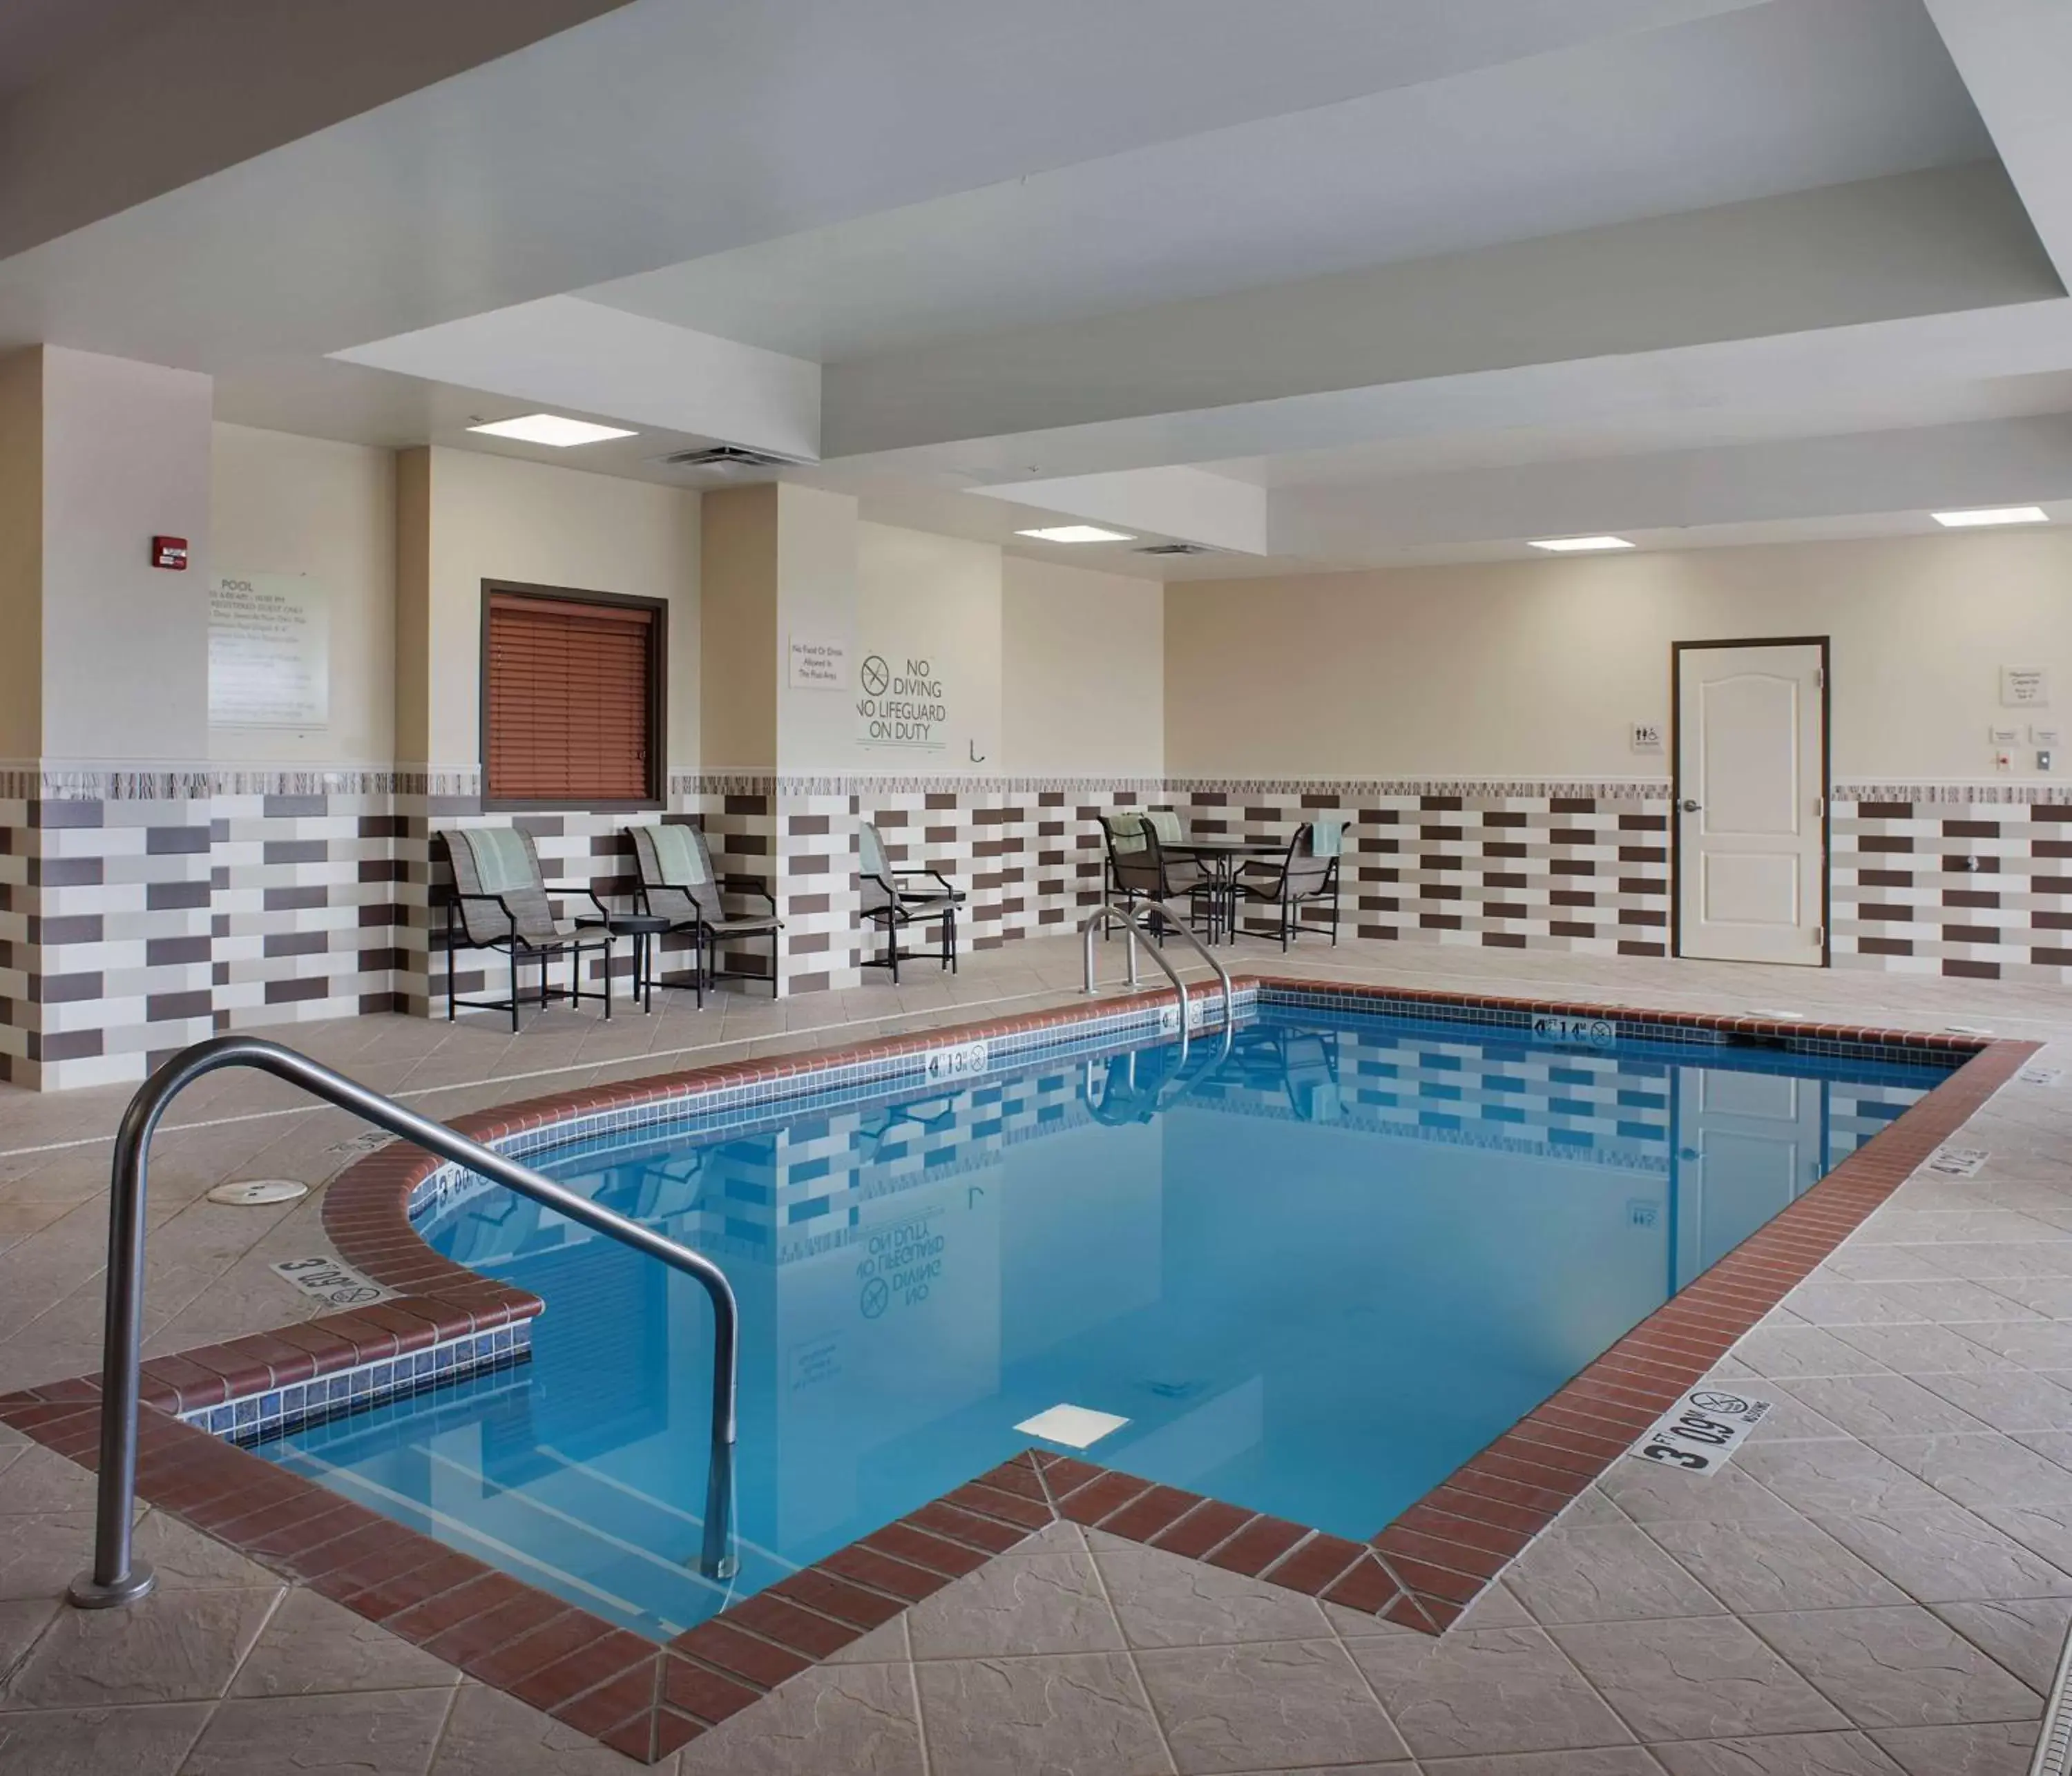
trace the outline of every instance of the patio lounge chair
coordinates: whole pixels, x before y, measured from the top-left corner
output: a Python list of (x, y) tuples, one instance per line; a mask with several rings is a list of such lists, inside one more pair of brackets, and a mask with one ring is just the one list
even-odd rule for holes
[(1339, 920), (1339, 866), (1343, 848), (1344, 823), (1334, 819), (1321, 817), (1298, 827), (1284, 857), (1276, 861), (1248, 861), (1238, 872), (1234, 886), (1237, 903), (1234, 919), (1248, 906), (1271, 906), (1277, 911), (1279, 936), (1285, 952), (1301, 928), (1301, 909), (1306, 904), (1326, 904), (1333, 946), (1338, 944)]
[[(920, 867), (894, 869), (890, 864), (882, 840), (874, 824), (862, 822), (858, 828), (861, 851), (859, 865), (862, 915), (884, 931), (887, 944), (883, 956), (864, 958), (861, 966), (887, 968), (897, 984), (900, 961), (925, 959), (917, 952), (902, 951), (898, 942), (900, 933), (912, 925), (941, 922), (940, 964), (952, 972), (957, 972), (956, 946), (957, 914), (967, 897), (937, 870)], [(902, 885), (917, 878), (928, 878), (933, 886), (917, 889)]]
[[(715, 967), (719, 945), (725, 941), (768, 936), (771, 945), (770, 980), (774, 997), (778, 991), (778, 950), (782, 927), (774, 898), (763, 879), (749, 875), (715, 874), (705, 834), (700, 827), (678, 820), (629, 828), (638, 863), (638, 905), (648, 917), (669, 919), (671, 931), (693, 935), (694, 985), (700, 1008), (709, 985), (716, 978), (760, 979), (747, 971), (721, 971)], [(767, 913), (729, 915), (723, 899), (726, 894), (758, 896), (769, 906)]]
[[(539, 1005), (559, 994), (578, 1004), (582, 999), (582, 974), (585, 952), (598, 951), (604, 961), (602, 997), (606, 1019), (611, 1016), (610, 914), (602, 901), (586, 885), (548, 885), (531, 835), (511, 827), (446, 828), (441, 834), (451, 867), (454, 887), (446, 907), (449, 1021), (461, 1006), (509, 1011), (514, 1034), (519, 1028), (520, 962), (537, 960), (540, 967)], [(511, 993), (508, 1000), (460, 999), (456, 987), (458, 952), (467, 948), (503, 951), (511, 960)], [(556, 919), (549, 892), (587, 898), (596, 912), (568, 923)], [(563, 954), (570, 957), (570, 985), (565, 991), (549, 987), (549, 964)]]

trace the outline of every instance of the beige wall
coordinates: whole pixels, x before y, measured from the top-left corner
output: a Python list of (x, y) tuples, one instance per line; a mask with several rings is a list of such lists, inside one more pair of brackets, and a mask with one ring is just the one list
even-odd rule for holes
[(43, 414), (41, 353), (32, 348), (0, 359), (0, 760), (28, 763), (41, 754), (43, 517), (42, 429)]
[(777, 485), (725, 489), (705, 497), (701, 519), (701, 757), (709, 770), (773, 770), (776, 761), (777, 635)]
[(1004, 561), (1003, 612), (1003, 770), (1018, 775), (1157, 775), (1163, 771), (1165, 754), (1164, 587), (1157, 581), (1128, 578), (1010, 556)]
[(215, 760), (335, 764), (385, 768), (395, 758), (396, 456), (391, 451), (218, 423), (213, 431), (211, 575), (249, 573), (306, 575), (324, 591), (328, 610), (331, 665), (330, 722), (323, 730), (212, 727), (211, 755)]
[(1630, 724), (1669, 720), (1669, 645), (1677, 639), (1827, 635), (1832, 638), (1833, 774), (1838, 780), (1971, 779), (1995, 775), (1988, 726), (2029, 719), (1998, 706), (2001, 664), (2050, 668), (2059, 723), (2072, 711), (2072, 531), (2048, 530), (1787, 545), (1172, 586), (1166, 598), (1166, 768), (1176, 775), (1664, 777), (1667, 759), (1630, 750)]
[[(866, 522), (858, 527), (857, 550), (858, 598), (857, 659), (881, 656), (892, 675), (891, 700), (942, 708), (944, 719), (930, 725), (925, 742), (910, 732), (905, 739), (874, 738), (855, 697), (845, 713), (853, 768), (874, 772), (997, 773), (1001, 771), (1002, 553), (997, 545)], [(919, 685), (940, 687), (939, 700), (911, 683), (922, 668)]]
[[(208, 376), (47, 345), (43, 356), (43, 757), (69, 764), (199, 765), (208, 758), (207, 693), (212, 386)], [(152, 568), (148, 544), (154, 533), (181, 536), (190, 541), (190, 567), (182, 573)]]
[(854, 697), (824, 689), (791, 689), (787, 684), (789, 637), (846, 642), (855, 660), (857, 617), (857, 500), (851, 496), (800, 486), (779, 485), (775, 490), (776, 548), (774, 649), (770, 664), (776, 702), (776, 764), (786, 772), (853, 770)]
[[(425, 644), (429, 679), (428, 760), (401, 759), (399, 763), (471, 767), (479, 762), (479, 638), (482, 581), (490, 579), (668, 600), (670, 608), (668, 766), (676, 771), (696, 768), (699, 761), (700, 500), (693, 492), (473, 452), (435, 447), (428, 452)], [(406, 717), (398, 726), (407, 736), (413, 724)]]

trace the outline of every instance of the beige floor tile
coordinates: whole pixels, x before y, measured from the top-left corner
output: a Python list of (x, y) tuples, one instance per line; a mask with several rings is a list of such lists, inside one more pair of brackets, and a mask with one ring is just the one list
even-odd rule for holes
[(1932, 1507), (1860, 1512), (1845, 1515), (1811, 1513), (1815, 1522), (1914, 1598), (1928, 1602), (2072, 1594), (2072, 1578), (1972, 1512), (1948, 1502)]
[(1556, 1641), (1642, 1741), (1672, 1739), (1713, 1738), (1840, 1729), (1849, 1722), (1737, 1619), (1721, 1617), (1671, 1622), (1580, 1624), (1552, 1630)]
[(1650, 1525), (1648, 1531), (1671, 1556), (1725, 1605), (1737, 1614), (1793, 1610), (1817, 1610), (1903, 1602), (1905, 1594), (1815, 1524), (1802, 1522), (1716, 1524), (1684, 1523)]
[(1859, 1727), (1871, 1729), (2034, 1719), (2041, 1711), (2041, 1698), (1928, 1610), (1911, 1606), (1751, 1618), (1752, 1626)]
[[(1010, 1770), (1018, 1776), (1077, 1776), (1097, 1770), (1107, 1776), (1166, 1776), (1175, 1769), (1130, 1658), (1119, 1654), (1087, 1654), (1037, 1658), (934, 1663), (916, 1667), (931, 1776), (990, 1776)], [(812, 1770), (846, 1767), (825, 1763)]]
[(158, 1591), (129, 1608), (101, 1610), (64, 1610), (0, 1691), (0, 1708), (72, 1708), (219, 1698), (225, 1692), (238, 1666), (278, 1601), (278, 1590)]
[(1987, 1372), (1924, 1375), (1922, 1384), (1935, 1394), (1995, 1429), (2007, 1433), (2072, 1431), (2072, 1392), (2036, 1372), (2000, 1371)]
[(1651, 1748), (1669, 1776), (1897, 1776), (1900, 1768), (1866, 1735), (1852, 1730), (1811, 1734), (1770, 1736), (1663, 1744)]
[(1421, 1760), (1479, 1754), (1533, 1752), (1630, 1744), (1634, 1737), (1545, 1631), (1536, 1627), (1455, 1633), (1437, 1641), (1415, 1634), (1350, 1642), (1347, 1646), (1413, 1754)]
[(1959, 1504), (1975, 1510), (2009, 1505), (2033, 1505), (2072, 1511), (2072, 1473), (2008, 1436), (1996, 1434), (1877, 1438), (1873, 1447)]
[[(468, 1682), (450, 1696), (450, 1708), (430, 1767), (430, 1776), (672, 1776), (676, 1760), (643, 1766), (498, 1691)], [(805, 1776), (813, 1765), (742, 1764), (700, 1766), (727, 1770), (727, 1776), (754, 1769)], [(909, 1776), (902, 1766), (897, 1776)]]
[[(1140, 1648), (1312, 1638), (1331, 1630), (1319, 1603), (1307, 1596), (1152, 1548), (1126, 1544), (1098, 1552), (1095, 1559), (1128, 1642)], [(1360, 1618), (1375, 1631), (1375, 1618)]]
[(1408, 1752), (1342, 1646), (1332, 1640), (1227, 1646), (1172, 1647), (1141, 1653), (1137, 1665), (1178, 1767), (1184, 1774), (1233, 1772), (1408, 1758)]
[(436, 1689), (382, 1692), (376, 1697), (328, 1694), (232, 1699), (218, 1706), (182, 1768), (181, 1776), (278, 1776), (288, 1770), (298, 1776), (426, 1776), (453, 1696), (450, 1686)]
[[(1796, 1378), (1787, 1385), (1791, 1396), (1852, 1436), (1866, 1438), (1897, 1435), (1980, 1431), (1990, 1428), (1974, 1416), (1907, 1375), (1890, 1375)], [(1937, 1381), (1969, 1380), (1971, 1377), (1936, 1377)], [(2052, 1429), (2041, 1424), (2026, 1428)]]
[(458, 1671), (373, 1623), (308, 1589), (297, 1587), (288, 1593), (260, 1635), (231, 1686), (233, 1696), (266, 1697), (336, 1692), (450, 1688), (460, 1680)]
[[(1650, 1752), (1635, 1745), (1573, 1751), (1468, 1757), (1424, 1763), (1420, 1767), (1430, 1776), (1660, 1776), (1663, 1767)], [(1379, 1776), (1398, 1776), (1405, 1766), (1383, 1766)], [(1338, 1776), (1336, 1771), (1309, 1773), (1309, 1776)]]
[(1068, 1552), (1003, 1556), (915, 1605), (906, 1614), (913, 1657), (918, 1660), (1117, 1651), (1124, 1640), (1088, 1553)]
[(1942, 1604), (1934, 1606), (1934, 1613), (2032, 1688), (2047, 1694), (2072, 1620), (2072, 1599), (2060, 1597), (1992, 1602)]
[(151, 1706), (54, 1710), (30, 1714), (0, 1714), (0, 1776), (174, 1776), (207, 1722), (210, 1708), (202, 1703)]
[(1909, 1776), (2027, 1776), (2037, 1735), (2034, 1723), (1945, 1726), (1884, 1731), (1874, 1735), (1878, 1743), (1893, 1758)]
[(1506, 1573), (1506, 1585), (1541, 1624), (1642, 1620), (1719, 1614), (1723, 1605), (1644, 1531), (1630, 1523), (1574, 1529), (1559, 1527), (1542, 1536), (1522, 1554)]

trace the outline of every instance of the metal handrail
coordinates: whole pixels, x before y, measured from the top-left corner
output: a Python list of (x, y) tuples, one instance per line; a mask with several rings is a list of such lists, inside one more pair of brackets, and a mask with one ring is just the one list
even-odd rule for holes
[(95, 1552), (92, 1566), (69, 1587), (69, 1601), (83, 1609), (127, 1605), (146, 1595), (155, 1581), (150, 1566), (134, 1558), (132, 1540), (138, 1430), (148, 1148), (153, 1133), (171, 1101), (197, 1079), (224, 1067), (244, 1066), (265, 1071), (434, 1153), (518, 1192), (590, 1229), (627, 1244), (698, 1281), (711, 1300), (715, 1318), (712, 1433), (701, 1569), (710, 1577), (730, 1578), (738, 1564), (730, 1547), (738, 1312), (731, 1285), (714, 1262), (286, 1046), (258, 1038), (233, 1035), (212, 1038), (179, 1051), (158, 1068), (132, 1097), (117, 1133), (113, 1166)]
[[(1142, 923), (1132, 904), (1107, 898), (1082, 921), (1084, 994), (1096, 994), (1096, 931), (1112, 918), (1125, 927), (1128, 985), (1133, 989), (1138, 986), (1137, 937), (1153, 939), (1154, 934)], [(1163, 919), (1169, 929), (1183, 939), (1212, 968), (1222, 987), (1223, 1012), (1223, 1056), (1227, 1057), (1234, 1034), (1235, 1012), (1231, 979), (1225, 966), (1164, 903), (1149, 903)], [(1184, 1067), (1189, 1053), (1190, 1035), (1189, 1000), (1186, 982), (1153, 940), (1149, 949), (1153, 960), (1174, 984), (1179, 1002), (1179, 1053), (1177, 1065)]]

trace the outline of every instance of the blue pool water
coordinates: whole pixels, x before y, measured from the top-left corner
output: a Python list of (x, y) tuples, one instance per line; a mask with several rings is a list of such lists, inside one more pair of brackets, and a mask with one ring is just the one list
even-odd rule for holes
[(1049, 1053), (957, 1089), (795, 1104), (726, 1128), (689, 1123), (553, 1149), (532, 1163), (717, 1260), (742, 1306), (737, 1580), (715, 1585), (696, 1571), (706, 1470), (712, 1322), (696, 1284), (492, 1187), (456, 1199), (423, 1230), (439, 1251), (543, 1297), (531, 1363), (300, 1431), (265, 1447), (269, 1457), (641, 1632), (669, 1634), (948, 1490), (1034, 1441), (1017, 1423), (1063, 1403), (1127, 1420), (1085, 1453), (1096, 1462), (1363, 1539), (1492, 1439), (1936, 1083), (1942, 1069), (1759, 1048), (1649, 1042), (1575, 1046), (1505, 1028), (1264, 1008), (1223, 1056), (1212, 1035), (1178, 1069), (1172, 1046)]

